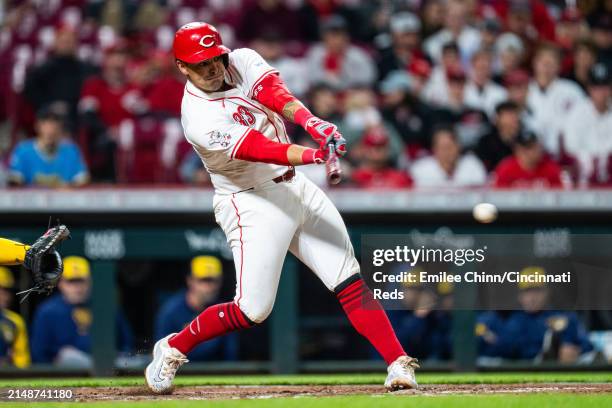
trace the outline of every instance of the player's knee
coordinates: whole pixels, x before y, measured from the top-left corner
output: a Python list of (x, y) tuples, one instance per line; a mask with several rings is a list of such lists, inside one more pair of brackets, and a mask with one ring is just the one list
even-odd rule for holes
[(245, 303), (241, 303), (239, 307), (242, 311), (253, 323), (258, 324), (263, 322), (270, 314), (273, 308), (273, 301), (271, 302), (259, 302), (255, 304)]
[(330, 289), (334, 292), (338, 292), (338, 288), (341, 288), (347, 284), (347, 282), (351, 282), (360, 277), (360, 267), (358, 261), (353, 256), (346, 264), (338, 275), (336, 280)]

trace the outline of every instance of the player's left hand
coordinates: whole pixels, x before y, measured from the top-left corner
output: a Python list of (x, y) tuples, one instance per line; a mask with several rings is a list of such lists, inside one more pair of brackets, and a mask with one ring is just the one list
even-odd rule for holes
[(305, 124), (305, 130), (310, 134), (313, 139), (319, 143), (321, 149), (327, 149), (330, 143), (333, 143), (335, 151), (338, 156), (343, 156), (347, 153), (346, 146), (346, 141), (337, 129), (337, 126), (329, 122), (323, 120), (313, 115)]

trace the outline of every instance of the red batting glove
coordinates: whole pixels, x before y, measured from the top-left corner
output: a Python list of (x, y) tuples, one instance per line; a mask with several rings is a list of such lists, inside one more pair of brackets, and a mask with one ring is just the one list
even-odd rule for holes
[(330, 143), (334, 144), (336, 154), (343, 157), (346, 153), (346, 141), (338, 131), (336, 126), (313, 115), (306, 109), (303, 108), (296, 112), (295, 117), (295, 122), (301, 125), (319, 145), (321, 149), (326, 149)]

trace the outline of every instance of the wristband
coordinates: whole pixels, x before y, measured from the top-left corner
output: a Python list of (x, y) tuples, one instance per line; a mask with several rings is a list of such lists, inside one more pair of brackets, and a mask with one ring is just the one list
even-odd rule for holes
[(301, 159), (303, 164), (321, 164), (325, 161), (324, 152), (319, 149), (314, 149), (310, 148), (303, 151)]
[(304, 128), (306, 127), (306, 122), (311, 118), (315, 116), (307, 109), (308, 108), (302, 107), (295, 112), (294, 117), (294, 122)]

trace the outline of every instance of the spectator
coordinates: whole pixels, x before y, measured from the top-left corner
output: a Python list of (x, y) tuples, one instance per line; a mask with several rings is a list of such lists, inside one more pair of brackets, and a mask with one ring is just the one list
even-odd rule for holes
[(444, 24), (445, 14), (445, 2), (442, 0), (428, 0), (422, 3), (422, 9), (421, 13), (422, 19), (422, 38), (428, 38), (442, 29)]
[[(33, 362), (38, 363), (52, 363), (62, 366), (70, 366), (84, 368), (91, 368), (91, 333), (92, 318), (89, 303), (91, 284), (91, 275), (89, 262), (85, 258), (74, 256), (64, 258), (64, 271), (58, 287), (60, 293), (43, 302), (36, 311), (32, 325), (32, 333), (31, 346)], [(117, 345), (120, 352), (126, 353), (131, 351), (133, 342), (131, 330), (123, 314), (118, 313), (116, 322), (117, 326)]]
[(425, 57), (420, 48), (420, 37), (421, 23), (419, 17), (412, 13), (408, 12), (400, 12), (393, 15), (390, 20), (389, 27), (391, 32), (392, 40), (391, 47), (382, 51), (378, 65), (380, 79), (384, 79), (389, 73), (399, 70), (407, 70), (411, 62), (417, 59), (424, 59)]
[(363, 138), (362, 142), (364, 150), (363, 156), (363, 160), (359, 168), (353, 171), (352, 178), (353, 182), (360, 188), (406, 188), (412, 186), (412, 181), (406, 173), (396, 169), (390, 165), (390, 150), (389, 152), (390, 141), (388, 136), (382, 127), (377, 127), (367, 131)]
[(507, 99), (507, 93), (505, 89), (491, 80), (492, 70), (492, 57), (490, 52), (486, 50), (480, 50), (473, 55), (472, 60), (472, 71), (468, 82), (465, 87), (464, 101), (466, 105), (484, 111), (492, 118), (496, 106), (500, 103)]
[(501, 32), (501, 26), (499, 21), (495, 18), (486, 17), (481, 21), (479, 22), (478, 27), (480, 34), (481, 41), (480, 42), (480, 49), (489, 51), (493, 53), (497, 40), (497, 39)]
[[(211, 256), (199, 256), (192, 259), (191, 264), (191, 271), (186, 280), (187, 290), (178, 292), (165, 302), (160, 309), (155, 320), (155, 340), (165, 337), (168, 333), (179, 332), (207, 307), (212, 304), (218, 303), (223, 274), (221, 263), (219, 259)], [(238, 348), (237, 337), (233, 335), (216, 338), (201, 344), (189, 353), (188, 358), (192, 361), (221, 360), (236, 360)]]
[(560, 52), (555, 46), (546, 45), (540, 47), (536, 52), (533, 60), (534, 80), (530, 83), (527, 100), (528, 106), (533, 113), (533, 129), (541, 138), (543, 146), (550, 153), (557, 156), (560, 152), (559, 145), (561, 118), (567, 117), (573, 106), (583, 99), (584, 94), (578, 85), (568, 80), (559, 78), (560, 62)]
[(610, 72), (612, 69), (612, 12), (608, 11), (594, 13), (592, 24), (591, 22), (592, 38), (598, 50), (597, 61), (605, 64)]
[[(417, 278), (414, 282), (406, 282), (402, 284), (403, 299), (400, 300), (403, 310), (387, 310), (388, 316), (395, 330), (398, 339), (405, 348), (411, 350), (410, 353), (420, 359), (427, 359), (432, 353), (434, 346), (431, 341), (431, 335), (435, 326), (434, 314), (431, 309), (435, 306), (435, 295), (432, 290), (428, 288)], [(421, 268), (417, 266), (412, 268), (411, 272), (418, 274)]]
[(411, 152), (411, 156), (417, 155), (419, 151), (429, 144), (429, 139), (431, 119), (430, 120), (431, 108), (427, 105), (419, 100), (411, 91), (413, 80), (405, 71), (394, 71), (388, 75), (386, 79), (381, 83), (380, 88), (382, 96), (382, 116), (385, 121), (392, 125), (399, 134), (408, 148)]
[(180, 113), (181, 103), (184, 91), (185, 82), (185, 78), (176, 67), (175, 65), (170, 63), (172, 60), (169, 54), (161, 52), (157, 52), (154, 57), (159, 68), (160, 75), (154, 79), (146, 96), (148, 101), (148, 104), (152, 113), (165, 117), (180, 117)]
[(446, 11), (444, 23), (444, 28), (431, 36), (424, 43), (424, 50), (431, 59), (436, 62), (440, 62), (444, 45), (450, 42), (456, 42), (458, 46), (462, 61), (469, 61), (472, 55), (480, 47), (480, 34), (478, 30), (468, 25), (468, 11), (467, 2), (463, 0), (449, 0), (446, 6)]
[(457, 43), (451, 42), (444, 45), (442, 49), (442, 55), (441, 62), (434, 66), (422, 92), (422, 96), (425, 101), (435, 106), (442, 106), (447, 104), (449, 100), (447, 75), (450, 70), (456, 71), (461, 70), (461, 63)]
[(511, 355), (506, 343), (507, 339), (506, 330), (507, 320), (510, 314), (508, 311), (488, 311), (482, 312), (478, 315), (475, 330), (475, 334), (478, 339), (478, 353), (481, 362), (489, 362), (491, 358), (507, 358)]
[(570, 71), (572, 63), (572, 54), (578, 41), (586, 33), (583, 19), (579, 10), (574, 7), (567, 7), (562, 13), (555, 27), (556, 29), (555, 41), (560, 48), (563, 56), (561, 67), (561, 71), (565, 76)]
[(415, 186), (420, 187), (460, 187), (484, 185), (487, 177), (485, 168), (478, 158), (470, 153), (461, 155), (461, 149), (454, 131), (449, 127), (441, 127), (434, 131), (432, 138), (432, 156), (421, 158), (414, 163), (411, 169), (411, 173)]
[(399, 156), (404, 150), (404, 146), (400, 136), (391, 124), (384, 121), (377, 105), (376, 95), (371, 89), (363, 87), (350, 89), (344, 95), (343, 108), (344, 114), (341, 121), (337, 123), (340, 131), (347, 141), (348, 159), (352, 161), (359, 161), (363, 149), (360, 143), (368, 129), (382, 127), (385, 133), (390, 140), (390, 157), (391, 161), (396, 161)]
[(506, 26), (507, 30), (519, 36), (527, 44), (531, 44), (535, 42), (539, 39), (546, 41), (554, 41), (555, 37), (555, 23), (552, 19), (544, 2), (540, 0), (511, 0), (497, 2), (496, 6), (498, 14), (506, 21)]
[(528, 106), (527, 103), (529, 91), (529, 85), (530, 79), (529, 75), (526, 71), (518, 69), (510, 72), (504, 76), (503, 81), (508, 93), (509, 101), (514, 103), (517, 105), (521, 122), (524, 126), (530, 129), (534, 129), (534, 123), (535, 119), (533, 113)]
[(351, 44), (346, 22), (343, 18), (337, 15), (333, 15), (325, 20), (322, 25), (322, 43), (313, 46), (306, 56), (306, 60), (309, 76), (313, 83), (325, 83), (337, 89), (342, 90), (356, 86), (371, 86), (376, 78), (376, 69), (372, 59), (366, 52)]
[(27, 332), (26, 326), (22, 317), (9, 309), (11, 303), (13, 298), (13, 290), (15, 285), (14, 278), (10, 269), (0, 266), (0, 326), (2, 329), (0, 332), (0, 366), (13, 366), (19, 368), (27, 368), (30, 364), (30, 355)]
[(86, 62), (80, 61), (77, 57), (77, 50), (78, 42), (77, 33), (71, 28), (66, 26), (59, 29), (55, 34), (55, 42), (52, 55), (42, 64), (32, 69), (27, 75), (23, 92), (26, 99), (36, 112), (49, 104), (60, 101), (65, 104), (68, 115), (66, 124), (72, 133), (76, 130), (77, 116), (77, 106), (84, 81), (95, 72), (94, 67)]
[(476, 152), (479, 157), (485, 165), (488, 171), (492, 170), (505, 158), (512, 155), (514, 143), (521, 129), (520, 113), (520, 109), (518, 105), (510, 100), (497, 105), (494, 126), (491, 132), (482, 137), (479, 141)]
[(447, 73), (448, 101), (444, 106), (434, 110), (432, 122), (442, 124), (454, 124), (456, 133), (461, 146), (464, 148), (472, 148), (482, 136), (489, 131), (489, 124), (486, 113), (480, 110), (470, 107), (465, 104), (465, 87), (466, 77), (464, 72), (459, 68), (450, 68)]
[(252, 48), (260, 54), (268, 63), (279, 71), (281, 77), (293, 94), (300, 98), (305, 96), (310, 85), (309, 78), (307, 74), (302, 60), (297, 58), (291, 58), (285, 54), (283, 38), (280, 34), (274, 31), (266, 31), (252, 42)]
[(590, 70), (587, 88), (589, 97), (578, 103), (566, 119), (563, 134), (565, 151), (578, 161), (579, 171), (579, 181), (581, 185), (589, 182), (595, 184), (612, 184), (612, 125), (611, 76), (605, 64), (597, 62)]
[(342, 118), (339, 111), (339, 107), (340, 101), (333, 88), (328, 85), (322, 83), (320, 84), (315, 84), (310, 88), (308, 97), (310, 110), (313, 114), (329, 122), (335, 123), (341, 120)]
[(115, 144), (119, 140), (120, 126), (133, 118), (135, 114), (146, 112), (148, 106), (140, 91), (135, 85), (128, 83), (127, 74), (128, 55), (123, 45), (117, 45), (107, 51), (103, 64), (102, 75), (90, 78), (84, 84), (79, 105), (82, 126), (81, 145), (88, 160), (93, 179), (97, 181), (113, 181), (115, 177), (115, 164), (114, 160)]
[[(452, 318), (449, 311), (452, 310), (453, 296), (453, 284), (441, 283), (434, 288), (421, 283), (417, 278), (415, 283), (407, 282), (402, 284), (403, 297), (400, 301), (403, 310), (388, 310), (388, 314), (400, 343), (414, 355), (420, 359), (437, 360), (449, 360), (452, 354), (451, 339)], [(418, 274), (421, 268), (415, 265), (410, 272)]]
[(35, 139), (25, 140), (18, 144), (11, 155), (9, 179), (10, 183), (16, 185), (53, 187), (72, 186), (82, 186), (88, 182), (89, 178), (87, 169), (80, 151), (77, 145), (66, 138), (63, 123), (64, 118), (55, 112), (53, 107), (44, 108), (38, 113), (35, 126), (37, 134)]
[[(504, 343), (508, 348), (510, 357), (518, 359), (526, 359), (540, 361), (552, 359), (561, 363), (576, 363), (581, 355), (594, 349), (588, 339), (587, 333), (575, 313), (561, 311), (545, 310), (548, 302), (548, 290), (545, 283), (537, 282), (530, 283), (526, 281), (519, 283), (519, 291), (518, 300), (522, 310), (513, 313), (508, 319), (506, 327)], [(521, 276), (545, 275), (546, 271), (542, 267), (532, 266), (521, 270)], [(551, 337), (551, 341), (543, 341), (547, 337)]]
[(494, 53), (495, 51), (493, 65), (494, 79), (497, 83), (502, 84), (504, 76), (509, 73), (519, 69), (525, 63), (525, 48), (520, 38), (514, 34), (510, 33), (505, 33), (499, 36), (495, 44)]
[(587, 88), (588, 78), (590, 69), (596, 62), (597, 54), (597, 50), (593, 42), (589, 40), (581, 40), (576, 43), (573, 49), (573, 63), (570, 71), (566, 78), (576, 83), (586, 92)]
[(562, 187), (561, 169), (544, 151), (538, 139), (533, 132), (524, 130), (517, 136), (513, 150), (513, 155), (502, 160), (496, 168), (494, 172), (494, 183), (496, 187), (540, 188), (555, 187)]

